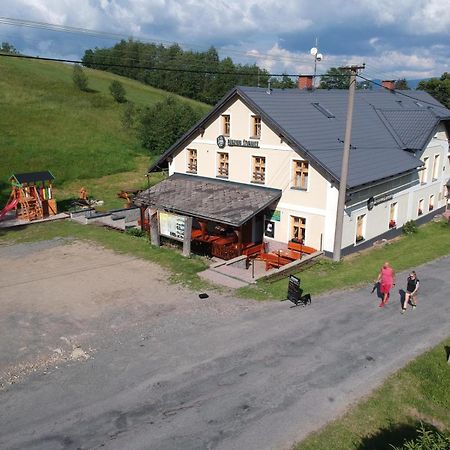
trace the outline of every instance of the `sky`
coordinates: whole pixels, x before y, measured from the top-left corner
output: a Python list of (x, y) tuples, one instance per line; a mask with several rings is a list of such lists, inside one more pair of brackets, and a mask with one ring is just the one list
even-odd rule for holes
[[(236, 62), (257, 64), (272, 73), (309, 74), (314, 71), (314, 59), (309, 52), (317, 37), (319, 50), (325, 57), (317, 65), (317, 73), (323, 73), (331, 67), (365, 63), (367, 68), (361, 73), (372, 79), (418, 79), (439, 76), (445, 71), (450, 72), (450, 0), (359, 0), (277, 0), (18, 0), (0, 0), (0, 40), (10, 42), (22, 53), (34, 56), (79, 59), (87, 49), (97, 47), (111, 47), (121, 38), (132, 38), (146, 42), (179, 43), (183, 48), (202, 51), (212, 46), (217, 48), (221, 57), (229, 56)], [(93, 30), (105, 34), (54, 31), (33, 26), (18, 26), (19, 21), (29, 21)], [(14, 19), (13, 23), (4, 19)]]

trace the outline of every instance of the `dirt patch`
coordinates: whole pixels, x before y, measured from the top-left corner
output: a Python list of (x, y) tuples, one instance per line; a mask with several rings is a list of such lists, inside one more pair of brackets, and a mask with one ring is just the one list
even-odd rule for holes
[(433, 417), (425, 414), (420, 413), (416, 408), (410, 408), (408, 412), (411, 416), (421, 422), (426, 423), (431, 425), (441, 432), (443, 432), (447, 429), (444, 423)]
[(197, 293), (167, 283), (170, 274), (155, 264), (127, 255), (118, 254), (96, 245), (82, 241), (56, 239), (37, 243), (0, 246), (0, 372), (0, 383), (17, 382), (26, 375), (38, 371), (46, 371), (60, 363), (71, 361), (81, 362), (92, 356), (100, 341), (109, 342), (111, 338), (130, 328), (154, 328), (168, 316), (180, 317), (192, 316), (192, 323), (196, 323), (198, 314), (226, 315), (249, 307), (249, 303), (216, 298), (200, 301)]

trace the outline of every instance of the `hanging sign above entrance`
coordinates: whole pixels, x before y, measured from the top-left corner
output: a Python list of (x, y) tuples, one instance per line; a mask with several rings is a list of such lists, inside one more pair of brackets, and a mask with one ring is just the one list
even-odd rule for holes
[(259, 141), (255, 140), (237, 139), (226, 139), (223, 135), (219, 135), (216, 140), (218, 147), (222, 149), (227, 145), (231, 147), (242, 147), (259, 148)]

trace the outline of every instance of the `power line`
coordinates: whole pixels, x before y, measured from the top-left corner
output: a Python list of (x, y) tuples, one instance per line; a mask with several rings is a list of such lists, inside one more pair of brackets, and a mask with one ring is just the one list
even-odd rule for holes
[[(120, 64), (114, 63), (105, 63), (97, 62), (87, 63), (80, 60), (34, 56), (25, 55), (7, 54), (0, 53), (0, 57), (7, 57), (56, 62), (61, 62), (65, 63), (78, 64), (98, 66), (134, 69), (140, 69), (152, 71), (162, 71), (186, 73), (209, 74), (231, 75), (236, 76), (258, 76), (258, 72), (235, 72), (227, 71), (207, 70), (187, 69), (149, 66)], [(297, 77), (299, 74), (268, 74), (268, 76), (279, 77), (286, 76), (293, 77)]]
[[(202, 70), (181, 68), (159, 67), (140, 65), (135, 65), (111, 63), (92, 62), (92, 63), (71, 59), (45, 57), (25, 55), (0, 53), (0, 57), (6, 57), (26, 59), (77, 64), (81, 64), (85, 65), (90, 64), (93, 66), (112, 67), (118, 68), (139, 69), (154, 71), (162, 71), (188, 73), (225, 75), (242, 76), (258, 76), (258, 72), (237, 72), (213, 70)], [(289, 74), (283, 73), (279, 74), (275, 73), (267, 73), (267, 76), (272, 77), (281, 77), (285, 76), (290, 77), (298, 77), (300, 74)], [(321, 74), (317, 74), (316, 77), (347, 77), (347, 74), (339, 74), (333, 75)], [(301, 74), (307, 76), (314, 77), (314, 75), (307, 75)]]
[[(22, 27), (41, 29), (58, 32), (64, 32), (76, 34), (80, 34), (107, 39), (121, 40), (133, 38), (132, 36), (128, 35), (107, 32), (78, 27), (74, 27), (49, 23), (45, 22), (17, 19), (5, 17), (0, 17), (0, 24)], [(285, 56), (277, 56), (266, 53), (260, 53), (256, 54), (229, 49), (225, 52), (255, 59), (259, 59), (263, 58), (282, 61), (288, 61), (300, 63), (307, 63), (311, 62), (310, 58), (306, 56), (304, 58)], [(169, 45), (178, 45), (182, 47), (191, 49), (195, 48), (204, 50), (205, 46), (194, 44), (145, 38), (139, 38), (139, 42)]]

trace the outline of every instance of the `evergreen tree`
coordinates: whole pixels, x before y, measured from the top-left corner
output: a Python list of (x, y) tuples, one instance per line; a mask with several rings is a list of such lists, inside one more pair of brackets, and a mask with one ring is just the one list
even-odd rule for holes
[(2, 42), (0, 48), (0, 53), (2, 53), (18, 55), (20, 54), (14, 46), (14, 45), (11, 44), (7, 42)]
[(88, 78), (86, 74), (84, 72), (81, 66), (77, 64), (76, 63), (73, 67), (73, 73), (72, 75), (73, 81), (76, 87), (82, 91), (88, 91)]
[(109, 87), (110, 92), (115, 101), (119, 103), (123, 103), (126, 102), (126, 91), (123, 85), (120, 81), (115, 80), (113, 81), (112, 81)]
[(320, 89), (349, 89), (351, 71), (343, 69), (332, 67), (322, 76), (319, 86)]
[(401, 78), (401, 79), (395, 81), (394, 88), (394, 89), (399, 90), (407, 90), (411, 89), (409, 88), (407, 80), (405, 78)]
[(111, 48), (97, 48), (86, 50), (82, 60), (84, 66), (107, 71), (132, 78), (164, 90), (212, 104), (216, 103), (219, 99), (235, 85), (267, 86), (269, 74), (255, 65), (246, 65), (236, 64), (229, 58), (220, 60), (216, 49), (212, 47), (203, 52), (184, 51), (179, 45), (175, 44), (169, 47), (131, 40), (122, 40)]
[(272, 88), (276, 88), (289, 89), (296, 88), (297, 86), (296, 82), (290, 77), (285, 74), (280, 78), (271, 78), (270, 80), (271, 86)]

